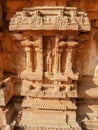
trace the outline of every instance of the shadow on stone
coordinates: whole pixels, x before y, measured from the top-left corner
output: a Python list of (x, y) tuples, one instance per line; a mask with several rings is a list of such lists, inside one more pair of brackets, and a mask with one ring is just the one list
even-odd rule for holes
[(23, 127), (15, 126), (13, 130), (24, 130), (24, 128)]

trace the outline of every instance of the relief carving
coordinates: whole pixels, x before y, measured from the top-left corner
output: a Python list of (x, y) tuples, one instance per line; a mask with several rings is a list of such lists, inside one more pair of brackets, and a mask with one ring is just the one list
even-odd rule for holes
[[(60, 92), (61, 88), (65, 85), (60, 82), (64, 81), (68, 81), (69, 79), (74, 80), (78, 80), (79, 76), (79, 74), (78, 73), (74, 74), (73, 69), (73, 65), (72, 60), (73, 50), (76, 46), (78, 43), (74, 41), (68, 42), (70, 41), (66, 41), (60, 40), (59, 35), (55, 35), (57, 36), (53, 38), (52, 37), (47, 37), (45, 42), (46, 43), (43, 43), (42, 36), (39, 36), (38, 39), (34, 40), (28, 38), (27, 40), (26, 36), (23, 41), (21, 41), (22, 46), (26, 47), (25, 48), (26, 56), (26, 69), (22, 72), (20, 76), (24, 79), (28, 79), (32, 81), (34, 80), (36, 81), (34, 86), (37, 86), (35, 87), (39, 92), (44, 84), (39, 82), (38, 80), (45, 80), (44, 77), (40, 78), (38, 78), (41, 74), (41, 76), (44, 75), (52, 82), (54, 82), (54, 91), (52, 92)], [(64, 61), (62, 62), (61, 63), (63, 52), (66, 54), (66, 57)], [(38, 64), (34, 65), (33, 62), (36, 55), (36, 63)], [(61, 70), (63, 64), (65, 67), (63, 71)], [(44, 66), (46, 63), (46, 70), (44, 70), (43, 64)], [(34, 55), (34, 50), (36, 54), (32, 59), (32, 55)], [(43, 48), (43, 45), (45, 44), (46, 48)], [(53, 77), (50, 80), (49, 75)], [(35, 70), (31, 69), (33, 68), (37, 68)], [(32, 53), (32, 48), (34, 48), (33, 51)], [(24, 76), (27, 75), (28, 75), (28, 77)], [(33, 67), (33, 65), (35, 66), (37, 67)], [(47, 39), (48, 38), (48, 41)], [(54, 41), (51, 41), (52, 40)]]
[[(43, 70), (43, 59), (42, 55), (43, 57), (42, 50), (42, 41), (40, 36), (38, 39), (32, 39), (34, 40), (30, 39), (27, 38), (27, 40), (25, 37), (23, 41), (21, 41), (21, 44), (24, 48), (25, 46), (26, 58), (26, 68), (21, 74), (21, 76), (23, 76), (28, 73), (29, 76), (30, 74), (33, 75), (34, 73), (37, 74), (41, 74), (42, 76)], [(36, 69), (34, 70), (31, 69), (34, 67), (31, 67), (35, 64), (31, 63), (35, 60), (33, 59), (32, 58), (32, 48), (35, 48), (33, 50), (35, 51), (36, 55), (36, 61), (37, 61), (36, 65)], [(34, 56), (34, 53), (33, 54)]]
[(70, 78), (74, 80), (78, 80), (79, 76), (79, 73), (74, 74), (72, 68), (73, 68), (72, 65), (72, 54), (74, 46), (75, 46), (79, 43), (72, 41), (74, 42), (67, 42), (67, 47), (68, 45), (67, 50), (67, 56), (66, 61), (65, 74)]
[[(49, 11), (49, 6), (48, 8), (44, 7), (38, 7), (34, 8), (31, 8), (25, 9), (21, 12), (16, 12), (16, 13), (12, 18), (10, 22), (10, 24), (9, 29), (12, 30), (50, 30), (54, 29), (59, 30), (82, 30), (89, 31), (90, 29), (90, 23), (86, 13), (77, 11), (77, 8), (73, 7), (61, 7), (61, 9), (60, 9), (56, 7), (56, 11), (53, 10), (54, 14), (52, 12), (52, 15), (50, 9)], [(47, 11), (49, 13), (46, 13), (46, 9)], [(57, 10), (57, 14), (56, 12)]]
[(48, 50), (47, 53), (47, 59), (46, 57), (47, 61), (46, 59), (47, 63), (47, 73), (50, 74), (52, 73), (52, 54), (51, 50)]
[[(76, 7), (64, 7), (37, 7), (24, 9), (20, 12), (16, 12), (16, 14), (12, 18), (10, 22), (9, 29), (10, 31), (14, 31), (18, 30), (23, 36), (22, 40), (19, 40), (19, 44), (24, 48), (25, 54), (26, 66), (24, 70), (22, 70), (18, 77), (21, 81), (19, 85), (15, 86), (17, 91), (20, 91), (19, 96), (21, 95), (23, 98), (19, 104), (22, 109), (22, 112), (18, 113), (15, 121), (17, 126), (20, 126), (25, 129), (37, 129), (56, 130), (54, 129), (60, 130), (64, 130), (69, 129), (73, 130), (76, 129), (80, 130), (82, 129), (78, 124), (76, 120), (76, 112), (77, 108), (75, 99), (78, 97), (78, 87), (76, 82), (79, 78), (79, 73), (74, 72), (78, 70), (75, 65), (76, 55), (78, 55), (76, 49), (77, 45), (80, 44), (78, 38), (82, 31), (90, 31), (90, 23), (87, 14), (83, 12), (78, 11)], [(24, 34), (28, 32), (30, 35), (29, 37)], [(29, 114), (28, 120), (26, 119)], [(83, 40), (85, 39), (80, 38)], [(18, 89), (19, 86), (19, 90)]]
[(68, 22), (68, 17), (66, 16), (64, 16), (64, 11), (61, 11), (55, 19), (55, 26), (57, 29), (61, 29), (62, 30), (66, 29), (69, 23)]

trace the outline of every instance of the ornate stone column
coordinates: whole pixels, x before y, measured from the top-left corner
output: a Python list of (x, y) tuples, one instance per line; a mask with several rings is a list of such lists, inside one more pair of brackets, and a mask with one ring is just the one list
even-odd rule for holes
[(68, 47), (66, 51), (67, 55), (66, 62), (65, 73), (70, 72), (72, 72), (72, 53), (73, 49), (70, 47)]
[(24, 71), (29, 71), (30, 72), (31, 71), (32, 73), (32, 67), (31, 54), (31, 47), (33, 44), (33, 42), (28, 40), (25, 40), (21, 42), (22, 46), (25, 47), (26, 57), (26, 70)]
[(32, 71), (32, 67), (31, 56), (30, 51), (31, 53), (31, 48), (27, 46), (25, 47), (26, 55), (26, 70), (29, 71), (29, 70)]
[(54, 56), (54, 74), (55, 76), (58, 72), (58, 62), (59, 64), (58, 58), (59, 54), (58, 56), (59, 48), (59, 35), (56, 35), (55, 39), (55, 43)]
[(62, 50), (59, 46), (58, 58), (58, 73), (61, 73), (61, 58)]
[(41, 74), (43, 74), (43, 46), (42, 42), (42, 38), (41, 34), (38, 38), (38, 40), (37, 40), (35, 45), (36, 47), (35, 52), (36, 50), (37, 58), (37, 64), (36, 73)]
[(59, 35), (56, 35), (55, 39), (55, 43), (54, 54), (54, 84), (55, 88), (54, 92), (56, 92), (60, 90), (59, 83), (59, 82), (56, 77), (57, 73), (58, 75), (58, 71), (59, 67), (58, 69), (59, 65), (58, 66), (59, 62)]
[(67, 51), (66, 49), (67, 54), (66, 59), (65, 70), (65, 74), (70, 78), (73, 80), (77, 80), (78, 78), (78, 73), (74, 74), (72, 67), (72, 55), (74, 47), (78, 44), (77, 42), (73, 41), (68, 41), (67, 43), (66, 41), (67, 47)]

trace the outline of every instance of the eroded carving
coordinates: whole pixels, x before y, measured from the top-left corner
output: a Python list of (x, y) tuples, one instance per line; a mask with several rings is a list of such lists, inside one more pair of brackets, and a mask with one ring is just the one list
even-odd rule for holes
[(73, 73), (72, 66), (72, 57), (73, 47), (77, 45), (79, 43), (75, 42), (67, 42), (68, 47), (67, 48), (67, 56), (66, 61), (65, 74), (70, 78), (74, 80), (75, 79), (76, 81), (79, 77), (79, 73), (75, 74)]
[[(19, 116), (19, 121), (18, 119), (18, 114), (16, 124), (26, 129), (44, 129), (48, 130), (48, 129), (52, 130), (56, 129), (60, 130), (71, 129), (71, 130), (78, 129), (82, 130), (76, 121), (76, 113), (77, 107), (74, 98), (78, 98), (77, 88), (77, 84), (76, 80), (80, 79), (75, 64), (76, 57), (76, 46), (81, 43), (77, 42), (79, 41), (78, 36), (83, 33), (83, 31), (90, 31), (90, 23), (87, 14), (83, 12), (78, 11), (76, 7), (36, 7), (34, 8), (27, 8), (20, 12), (16, 12), (16, 14), (11, 19), (9, 27), (10, 31), (14, 31), (19, 30), (23, 37), (22, 42), (18, 36), (18, 43), (24, 47), (26, 63), (26, 68), (19, 73), (19, 78), (22, 82), (18, 85), (15, 85), (16, 90), (20, 92), (19, 94), (26, 98), (21, 101), (22, 112)], [(31, 37), (24, 36), (27, 31)], [(29, 116), (28, 121), (26, 118), (28, 115), (29, 112)]]
[(52, 69), (52, 54), (51, 50), (48, 50), (47, 53), (47, 61), (46, 59), (47, 63), (47, 73), (50, 73), (51, 75)]
[[(26, 56), (26, 70), (25, 70), (21, 73), (21, 77), (24, 77), (27, 73), (27, 75), (35, 77), (32, 75), (35, 74), (41, 74), (42, 76), (43, 72), (43, 62), (42, 47), (42, 41), (40, 36), (39, 39), (34, 39), (34, 40), (23, 38), (25, 39), (21, 42), (22, 46), (26, 47), (25, 48)], [(34, 67), (32, 67), (34, 63), (31, 63), (35, 60), (33, 59), (32, 58), (32, 47), (34, 47), (34, 49), (33, 49), (36, 53), (36, 63), (37, 61), (36, 65), (36, 69), (34, 70), (31, 69)]]
[[(10, 24), (9, 29), (12, 30), (50, 30), (54, 29), (59, 30), (82, 30), (89, 31), (90, 29), (90, 23), (86, 13), (77, 11), (77, 8), (73, 7), (61, 7), (61, 9), (53, 7), (58, 11), (53, 14), (52, 13), (52, 17), (50, 17), (51, 15), (51, 11), (49, 10), (49, 6), (48, 8), (44, 7), (40, 8), (41, 7), (37, 7), (35, 8), (25, 9), (21, 12), (16, 12), (16, 13), (12, 18), (10, 22)], [(48, 13), (46, 11), (47, 9)], [(78, 15), (79, 13), (79, 17)]]

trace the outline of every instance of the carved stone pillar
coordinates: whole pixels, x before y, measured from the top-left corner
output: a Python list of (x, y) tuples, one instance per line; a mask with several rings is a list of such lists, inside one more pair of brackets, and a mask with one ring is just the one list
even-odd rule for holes
[[(58, 64), (60, 63), (59, 58), (60, 58), (59, 51), (59, 35), (56, 35), (55, 42), (54, 56), (54, 84), (55, 88), (54, 92), (61, 90), (60, 89), (59, 84), (58, 86), (59, 83), (56, 78), (56, 76), (58, 73), (59, 72), (60, 72), (59, 68), (60, 65)], [(59, 71), (58, 71), (58, 70), (59, 70)]]
[(43, 74), (43, 47), (42, 40), (42, 36), (39, 36), (39, 39), (36, 45), (36, 49), (35, 49), (37, 56), (37, 64), (36, 73)]
[(61, 73), (61, 60), (62, 50), (63, 49), (59, 48), (58, 57), (58, 73)]
[(66, 62), (65, 73), (68, 72), (72, 72), (72, 54), (73, 48), (69, 47), (68, 47), (66, 51), (67, 55)]
[(78, 44), (78, 43), (74, 41), (70, 41), (66, 42), (67, 44), (67, 54), (66, 59), (65, 70), (65, 74), (70, 78), (73, 80), (77, 80), (78, 78), (78, 73), (74, 74), (72, 67), (72, 55), (74, 47)]
[(59, 53), (58, 55), (59, 49), (59, 44), (58, 46), (59, 40), (59, 35), (56, 35), (55, 42), (54, 57), (54, 74), (55, 76), (58, 72), (58, 63), (59, 63), (58, 59)]
[(22, 41), (21, 43), (24, 48), (25, 46), (26, 58), (26, 71), (31, 71), (32, 73), (32, 67), (31, 54), (31, 45), (34, 43), (32, 41), (24, 40), (26, 41)]
[(29, 71), (27, 70), (32, 71), (32, 67), (31, 56), (30, 52), (31, 54), (31, 48), (27, 46), (25, 47), (26, 55), (26, 70)]
[[(21, 78), (25, 79), (34, 80), (42, 80), (43, 70), (43, 56), (42, 41), (42, 37), (39, 37), (39, 38), (33, 41), (29, 40), (27, 40), (27, 39), (21, 42), (22, 46), (26, 47), (25, 48), (26, 54), (26, 68), (21, 74)], [(31, 55), (31, 51), (33, 45), (34, 50), (36, 53), (36, 60), (37, 62), (36, 66), (36, 70), (32, 70), (32, 66), (33, 68), (32, 63), (33, 61)], [(27, 75), (29, 76), (26, 76)]]

